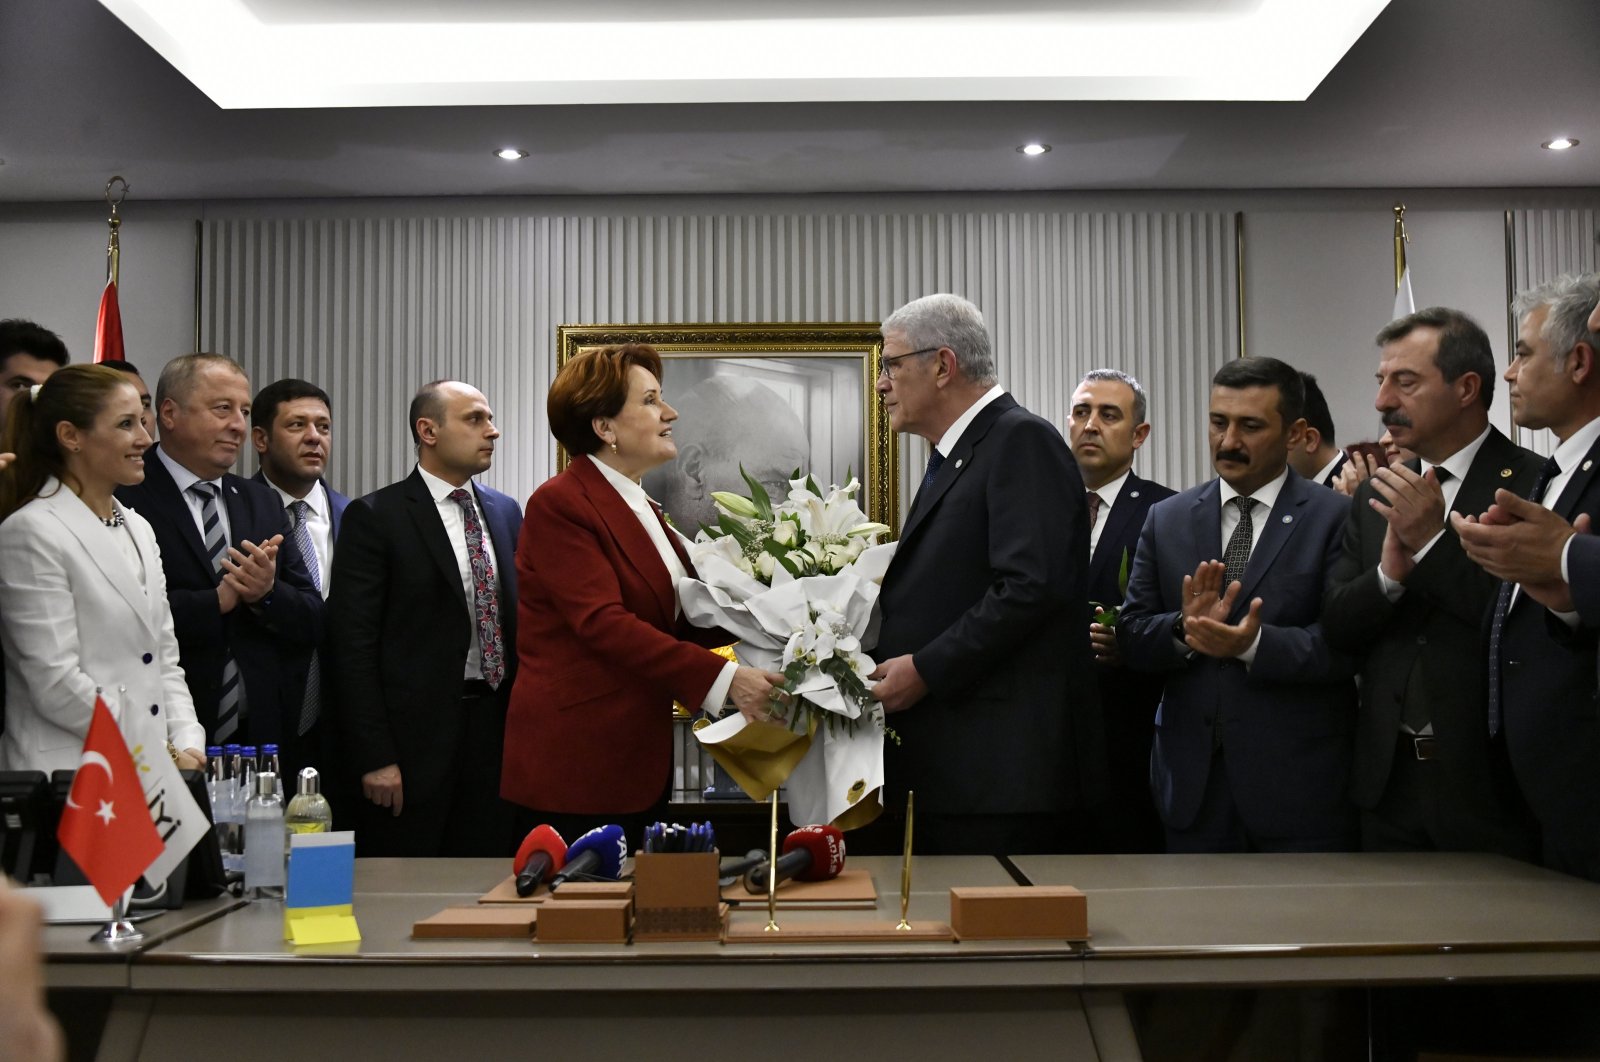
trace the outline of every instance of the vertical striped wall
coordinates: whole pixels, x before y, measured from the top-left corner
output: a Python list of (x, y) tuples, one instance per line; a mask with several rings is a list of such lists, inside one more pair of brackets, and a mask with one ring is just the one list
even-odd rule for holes
[[(402, 476), (412, 459), (404, 412), (415, 387), (429, 379), (454, 376), (480, 386), (494, 406), (505, 438), (487, 482), (521, 498), (554, 471), (555, 454), (542, 414), (559, 324), (820, 321), (877, 321), (911, 298), (939, 290), (961, 293), (983, 308), (994, 334), (1000, 381), (1024, 403), (1065, 430), (1072, 388), (1086, 369), (1107, 365), (1133, 372), (1151, 392), (1154, 431), (1139, 460), (1141, 473), (1182, 488), (1211, 474), (1203, 443), (1203, 399), (1211, 373), (1237, 349), (1236, 268), (1231, 216), (1224, 212), (1085, 213), (1064, 211), (754, 215), (562, 216), (269, 220), (219, 217), (205, 224), (202, 311), (204, 344), (240, 359), (256, 384), (296, 375), (324, 385), (335, 401), (336, 446), (331, 478), (347, 493), (361, 494)], [(900, 450), (906, 468), (922, 467), (926, 444), (911, 438)], [(919, 478), (900, 477), (907, 493)]]
[[(1600, 211), (1593, 209), (1538, 209), (1507, 211), (1509, 240), (1508, 253), (1509, 280), (1513, 294), (1567, 273), (1589, 273), (1600, 269)], [(1549, 430), (1531, 431), (1519, 428), (1520, 442), (1544, 455), (1552, 453), (1557, 443)], [(1513, 320), (1510, 325), (1514, 330), (1518, 323)]]

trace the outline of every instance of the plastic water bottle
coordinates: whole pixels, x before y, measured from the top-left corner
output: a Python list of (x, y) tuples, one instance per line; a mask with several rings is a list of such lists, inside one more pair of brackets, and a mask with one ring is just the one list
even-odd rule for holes
[(249, 794), (243, 787), (242, 748), (237, 744), (223, 745), (223, 776), (215, 811), (224, 868), (227, 873), (242, 874), (244, 870), (242, 829), (244, 818), (244, 806)]
[(289, 833), (325, 833), (331, 830), (332, 821), (330, 804), (320, 792), (320, 776), (314, 768), (306, 767), (299, 772), (297, 793), (288, 804), (286, 815), (286, 826)]
[(281, 802), (284, 798), (284, 777), (282, 772), (279, 754), (279, 746), (275, 744), (262, 744), (258, 765), (258, 771), (271, 771), (277, 780), (277, 794)]
[(256, 775), (256, 791), (247, 804), (245, 828), (245, 887), (254, 899), (283, 899), (286, 879), (286, 837), (283, 805), (276, 792), (276, 776), (271, 772), (264, 771)]

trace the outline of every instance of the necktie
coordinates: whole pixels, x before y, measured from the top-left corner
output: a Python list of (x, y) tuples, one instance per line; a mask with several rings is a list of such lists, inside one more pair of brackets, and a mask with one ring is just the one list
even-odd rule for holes
[[(1489, 678), (1487, 719), (1490, 737), (1498, 736), (1502, 722), (1502, 678), (1501, 641), (1505, 624), (1515, 589), (1515, 584), (1502, 581), (1499, 588), (1491, 624), (1488, 663)], [(1552, 455), (1542, 468), (1528, 499), (1535, 503), (1542, 503), (1548, 484), (1560, 471), (1560, 466)]]
[(1236, 581), (1242, 581), (1252, 547), (1253, 529), (1251, 510), (1255, 502), (1252, 498), (1237, 496), (1229, 500), (1239, 510), (1239, 520), (1226, 546), (1223, 559), (1225, 564), (1224, 589)]
[[(225, 742), (236, 734), (246, 714), (245, 690), (237, 664), (230, 650), (226, 648), (218, 699), (218, 721), (213, 741), (220, 743)], [(222, 573), (222, 560), (227, 556), (227, 543), (220, 517), (217, 488), (209, 482), (199, 481), (190, 486), (188, 490), (202, 501), (201, 525), (204, 548), (212, 560), (214, 573)]]
[[(305, 500), (296, 500), (290, 504), (293, 541), (303, 557), (312, 582), (320, 594), (323, 587), (320, 567), (307, 524), (308, 504)], [(305, 735), (316, 722), (320, 712), (320, 653), (313, 650), (308, 667), (305, 692), (296, 734)]]
[(931, 452), (918, 494), (930, 487), (945, 459), (944, 455), (935, 447)]
[(1088, 527), (1091, 531), (1096, 525), (1099, 512), (1103, 501), (1099, 494), (1089, 490), (1086, 494), (1086, 501), (1089, 517)]
[(666, 535), (667, 540), (675, 554), (683, 565), (685, 570), (692, 578), (695, 574), (695, 569), (679, 537), (666, 520), (663, 511), (659, 505), (652, 500), (649, 504), (657, 519)]
[(492, 689), (498, 688), (505, 675), (505, 668), (496, 592), (494, 567), (484, 546), (481, 526), (470, 494), (465, 488), (458, 488), (449, 495), (462, 509), (467, 550), (474, 590), (473, 615), (481, 656), (483, 677)]

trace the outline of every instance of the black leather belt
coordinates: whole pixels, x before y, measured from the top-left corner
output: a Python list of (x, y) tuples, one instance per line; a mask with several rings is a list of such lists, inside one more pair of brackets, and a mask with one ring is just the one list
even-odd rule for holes
[(1412, 755), (1419, 761), (1429, 761), (1436, 758), (1436, 738), (1431, 735), (1419, 735), (1401, 732), (1399, 736), (1400, 747), (1403, 751)]
[(462, 699), (486, 697), (492, 695), (495, 691), (484, 679), (470, 679), (463, 682)]

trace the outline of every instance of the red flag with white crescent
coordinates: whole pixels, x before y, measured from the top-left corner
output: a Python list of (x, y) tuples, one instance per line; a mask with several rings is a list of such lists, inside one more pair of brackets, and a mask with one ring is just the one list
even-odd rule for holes
[(163, 852), (163, 843), (153, 823), (138, 772), (116, 722), (102, 699), (97, 697), (79, 765), (58, 826), (58, 840), (107, 904), (113, 904)]
[(103, 293), (98, 316), (95, 336), (94, 363), (126, 360), (116, 281), (108, 280)]

